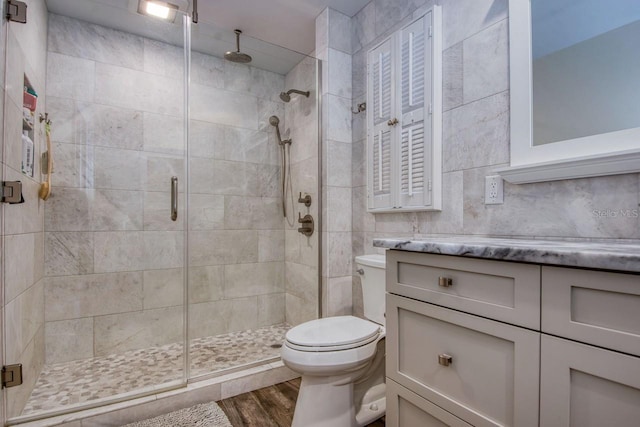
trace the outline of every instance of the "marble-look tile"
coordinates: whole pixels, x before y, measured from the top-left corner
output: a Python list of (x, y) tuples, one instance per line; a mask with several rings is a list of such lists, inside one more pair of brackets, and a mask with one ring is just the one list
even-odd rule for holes
[(305, 301), (317, 301), (318, 291), (318, 269), (316, 268), (292, 262), (285, 262), (285, 290), (287, 294), (295, 295), (297, 297)]
[(224, 299), (230, 299), (282, 292), (284, 291), (284, 263), (280, 262), (264, 262), (266, 263), (242, 264), (231, 264), (225, 266), (224, 293)]
[[(272, 101), (268, 99), (258, 98), (258, 130), (261, 131), (274, 133), (274, 129), (269, 122), (269, 118), (274, 115), (280, 118), (285, 118), (285, 105), (289, 105), (279, 101)], [(288, 84), (287, 87), (301, 87), (303, 86), (292, 84)]]
[(181, 81), (177, 81), (170, 78), (103, 63), (95, 63), (95, 101), (102, 104), (130, 109), (134, 109), (179, 117), (183, 115), (183, 85)]
[(184, 262), (184, 231), (146, 231), (143, 233), (144, 245), (144, 269), (147, 270), (169, 268), (178, 268), (183, 266)]
[(326, 309), (329, 316), (352, 315), (352, 275), (327, 279), (327, 305)]
[(351, 232), (327, 232), (326, 255), (325, 260), (327, 272), (326, 277), (332, 278), (346, 276), (351, 274), (352, 264)]
[(508, 32), (508, 20), (505, 19), (465, 40), (463, 44), (463, 86), (464, 104), (507, 90), (509, 86), (509, 73)]
[(8, 235), (4, 237), (4, 250), (3, 255), (5, 259), (13, 261), (5, 263), (4, 279), (5, 287), (4, 301), (9, 302), (35, 283), (34, 271), (36, 235), (32, 233), (28, 234), (12, 235)]
[(224, 284), (224, 266), (219, 266), (189, 267), (189, 304), (208, 302), (220, 300), (223, 296)]
[(186, 146), (186, 142), (184, 136), (184, 120), (180, 117), (174, 117), (149, 113), (143, 113), (143, 135), (144, 151), (148, 152), (172, 154), (178, 156), (184, 156)]
[(78, 102), (74, 122), (74, 142), (78, 144), (133, 150), (143, 150), (143, 114), (140, 110), (114, 107), (92, 103)]
[(352, 203), (352, 212), (353, 217), (352, 224), (352, 228), (354, 232), (375, 231), (376, 223), (376, 215), (367, 212), (367, 190), (366, 186), (361, 186), (352, 188), (352, 194), (353, 198)]
[(258, 326), (266, 326), (280, 324), (285, 322), (285, 293), (276, 293), (278, 294), (262, 295), (258, 297)]
[[(367, 70), (366, 65), (367, 59), (365, 51), (362, 50), (352, 56), (352, 98), (354, 110), (357, 110), (357, 104), (366, 102), (367, 80)], [(352, 116), (354, 120), (362, 115), (362, 121), (366, 123), (366, 113), (360, 113), (362, 114)], [(354, 139), (361, 139), (362, 135), (356, 135), (354, 132)]]
[(329, 8), (328, 11), (328, 48), (339, 50), (350, 55), (351, 51), (351, 18), (344, 14), (333, 9)]
[(294, 326), (318, 318), (318, 309), (317, 296), (312, 300), (306, 300), (295, 295), (287, 293), (285, 296), (285, 307), (286, 311), (285, 315), (287, 324)]
[(96, 63), (92, 61), (73, 57), (52, 52), (49, 52), (47, 62), (47, 76), (46, 95), (86, 101), (93, 101), (96, 78)]
[(190, 338), (196, 338), (250, 329), (257, 327), (257, 297), (251, 297), (249, 298), (243, 298), (194, 304), (190, 305), (189, 320), (189, 334)]
[(446, 112), (443, 116), (443, 171), (447, 172), (477, 167), (507, 163), (509, 159), (509, 92), (504, 92)]
[[(197, 84), (192, 84), (192, 89), (190, 93), (190, 102), (191, 118), (195, 120), (239, 127), (247, 129), (256, 130), (258, 126), (257, 119), (257, 97), (246, 94), (246, 87), (243, 88), (244, 95), (240, 96), (235, 92), (215, 88)], [(214, 100), (217, 102), (210, 102)]]
[(364, 318), (363, 298), (362, 291), (362, 285), (361, 281), (360, 276), (353, 276), (352, 299), (352, 315), (357, 317)]
[(400, 233), (404, 232), (417, 233), (420, 231), (418, 227), (417, 214), (416, 212), (409, 212), (405, 213), (379, 213), (375, 215), (375, 231), (379, 233)]
[(189, 219), (189, 224), (190, 230), (217, 230), (224, 228), (224, 217), (225, 207), (224, 196), (203, 194), (190, 194)]
[(45, 317), (47, 321), (65, 320), (138, 310), (142, 309), (143, 300), (142, 283), (142, 272), (131, 272), (127, 273), (99, 274), (79, 276), (53, 277), (48, 279), (45, 285)]
[(5, 92), (9, 100), (17, 107), (21, 107), (23, 102), (24, 82), (24, 76), (27, 68), (25, 54), (21, 47), (21, 43), (18, 42), (17, 35), (12, 31), (1, 33), (7, 36), (5, 43), (13, 48), (7, 49), (4, 45), (6, 56), (6, 64), (0, 68), (5, 70), (6, 81), (4, 81), (4, 86)]
[(609, 238), (621, 236), (625, 238), (640, 238), (639, 220), (637, 217), (605, 213), (637, 209), (639, 203), (638, 196), (638, 180), (636, 174), (630, 174), (572, 180), (565, 180), (523, 185), (516, 185), (505, 183), (505, 203), (501, 205), (484, 205), (484, 176), (493, 173), (487, 168), (464, 171), (465, 198), (464, 203), (464, 234), (477, 234), (501, 236), (531, 236), (595, 238)]
[(94, 271), (99, 273), (144, 270), (146, 258), (145, 249), (145, 237), (143, 232), (135, 231), (131, 231), (121, 232), (98, 232), (94, 234)]
[(129, 33), (123, 32), (60, 15), (49, 14), (48, 52), (55, 52), (72, 56), (139, 70), (143, 69), (143, 38)]
[[(257, 165), (258, 187), (258, 196), (272, 198), (281, 198), (281, 167), (278, 165)], [(294, 171), (296, 166), (292, 164), (292, 176), (297, 176)], [(300, 182), (296, 177), (295, 182)]]
[(224, 158), (227, 160), (243, 162), (278, 165), (280, 161), (280, 147), (274, 142), (270, 143), (267, 132), (250, 130), (230, 126), (225, 128), (224, 137)]
[(20, 358), (29, 344), (39, 332), (42, 332), (44, 321), (44, 303), (43, 284), (42, 281), (31, 286), (16, 298), (8, 302), (5, 307), (7, 340), (6, 341), (6, 361), (16, 361), (21, 363)]
[(315, 22), (315, 48), (316, 52), (322, 50), (327, 49), (329, 41), (329, 14), (331, 9), (327, 7), (316, 17)]
[(189, 141), (190, 147), (190, 153), (191, 157), (195, 157), (223, 159), (225, 151), (225, 135), (224, 126), (216, 124), (201, 121), (191, 120), (190, 125)]
[[(21, 141), (22, 129), (22, 113), (18, 105), (8, 101), (5, 106), (4, 111), (4, 124), (3, 135), (6, 142), (3, 157), (5, 165), (16, 171), (21, 171), (22, 159), (22, 145)], [(27, 175), (20, 174), (25, 177)], [(40, 144), (34, 144), (37, 146)], [(35, 149), (34, 154), (35, 157)]]
[(219, 88), (224, 88), (224, 60), (213, 56), (191, 51), (191, 79), (192, 83)]
[(143, 306), (144, 310), (156, 308), (176, 306), (182, 306), (184, 297), (184, 276), (182, 268), (174, 268), (172, 269), (148, 270), (143, 272)]
[(351, 230), (351, 225), (352, 193), (352, 189), (347, 187), (326, 187), (327, 195), (326, 205), (327, 213), (327, 218), (325, 226), (325, 231), (336, 232), (346, 232)]
[(508, 4), (507, 0), (458, 0), (456, 1), (448, 1), (443, 3), (443, 48), (446, 49), (460, 42), (497, 22), (506, 18), (508, 14)]
[(258, 261), (260, 262), (285, 261), (285, 238), (284, 231), (280, 230), (260, 230), (258, 233)]
[(394, 27), (394, 24), (399, 23), (400, 21), (419, 7), (432, 5), (434, 1), (418, 0), (396, 0), (391, 2), (384, 0), (374, 0), (375, 8), (375, 24), (376, 34), (379, 35)]
[(179, 193), (184, 193), (186, 184), (185, 175), (185, 159), (182, 157), (178, 157), (167, 155), (144, 153), (140, 155), (144, 163), (146, 160), (146, 168), (143, 168), (143, 188), (148, 191), (155, 191), (166, 192), (170, 191), (171, 177), (175, 176), (178, 177), (178, 189)]
[(38, 193), (40, 188), (40, 184), (30, 179), (25, 179), (25, 175), (8, 167), (5, 166), (4, 179), (9, 181), (18, 180), (22, 181), (22, 189), (25, 200), (25, 204), (14, 204), (16, 205), (5, 204), (3, 208), (4, 214), (4, 226), (5, 234), (37, 233), (43, 230), (45, 206), (38, 197)]
[(324, 135), (326, 139), (340, 142), (351, 143), (351, 103), (350, 99), (339, 97), (332, 95), (328, 95), (324, 97), (323, 110), (327, 114), (323, 117), (327, 117), (325, 133)]
[(373, 41), (376, 36), (376, 9), (375, 2), (371, 1), (355, 15), (352, 19), (351, 52), (355, 54), (356, 53)]
[(255, 374), (250, 377), (244, 377), (224, 382), (221, 388), (221, 395), (222, 399), (234, 396), (254, 390), (285, 382), (298, 377), (300, 375), (279, 363), (275, 369), (265, 369), (260, 372)]
[(130, 190), (141, 190), (143, 184), (142, 179), (144, 162), (140, 152), (136, 151), (116, 149), (101, 147), (96, 147), (94, 151), (95, 155), (94, 166), (94, 182), (96, 188), (105, 189)]
[(176, 221), (171, 220), (170, 215), (171, 194), (168, 192), (144, 192), (144, 200), (143, 227), (145, 231), (155, 231), (184, 230), (184, 224), (185, 205), (183, 193), (178, 195), (178, 217)]
[(454, 171), (456, 172), (443, 173), (442, 178), (443, 193), (442, 208), (441, 212), (418, 212), (417, 215), (418, 228), (421, 233), (444, 233), (459, 234), (463, 232), (464, 218), (464, 208), (465, 188), (463, 184), (463, 171)]
[(352, 94), (352, 59), (350, 55), (341, 51), (329, 48), (328, 51), (328, 81), (324, 82), (330, 94), (347, 98), (351, 98)]
[(234, 162), (195, 158), (191, 160), (191, 192), (201, 194), (214, 194), (248, 196), (253, 196), (258, 194), (257, 165), (243, 162)]
[(95, 231), (141, 230), (143, 226), (143, 192), (139, 191), (109, 190), (95, 190), (91, 202), (90, 210), (91, 214), (91, 228)]
[(159, 41), (143, 38), (144, 51), (143, 60), (144, 66), (143, 68), (146, 73), (155, 74), (159, 74), (176, 80), (180, 80), (184, 78), (184, 48), (175, 46)]
[(254, 67), (251, 67), (251, 84), (248, 92), (259, 98), (266, 99), (278, 102), (280, 93), (284, 91), (284, 76), (279, 74)]
[(224, 210), (224, 225), (226, 230), (241, 229), (283, 229), (283, 220), (281, 202), (279, 198), (269, 198), (226, 196)]
[(460, 106), (463, 104), (463, 43), (459, 43), (443, 51), (442, 55), (443, 67), (443, 92), (442, 97), (443, 107), (443, 111), (447, 111)]
[(53, 96), (47, 96), (46, 103), (46, 109), (49, 113), (51, 117), (55, 117), (56, 121), (55, 127), (52, 127), (52, 141), (57, 142), (74, 143), (74, 120), (76, 113), (76, 104), (74, 100), (66, 98), (60, 98)]
[(53, 150), (55, 157), (55, 177), (53, 182), (55, 187), (90, 188), (94, 187), (94, 173), (93, 169), (94, 165), (93, 154), (93, 148), (75, 144), (59, 143), (53, 142)]
[(46, 364), (65, 362), (93, 357), (93, 318), (86, 318), (67, 320), (46, 322), (45, 331)]
[(189, 266), (197, 266), (258, 262), (258, 240), (256, 231), (236, 230), (230, 231), (223, 230), (219, 231), (204, 231), (190, 235), (190, 255)]
[(352, 144), (330, 141), (326, 141), (327, 156), (326, 160), (327, 174), (327, 186), (351, 187), (351, 166)]
[(93, 196), (93, 190), (85, 189), (57, 188), (52, 193), (46, 204), (45, 227), (45, 231), (88, 231), (92, 230), (91, 217), (91, 200)]
[(123, 352), (124, 351), (178, 342), (183, 338), (183, 307), (168, 307), (127, 313), (114, 314), (96, 317), (94, 321), (95, 337), (95, 355), (99, 356)]
[(61, 276), (93, 273), (93, 234), (89, 232), (47, 232), (45, 235), (45, 274), (48, 276)]
[(366, 140), (361, 140), (359, 141), (355, 141), (352, 145), (352, 185), (354, 188), (360, 186), (366, 186)]
[(224, 88), (227, 90), (237, 92), (245, 92), (247, 93), (251, 91), (252, 75), (252, 67), (250, 65), (233, 63), (226, 61), (224, 64)]

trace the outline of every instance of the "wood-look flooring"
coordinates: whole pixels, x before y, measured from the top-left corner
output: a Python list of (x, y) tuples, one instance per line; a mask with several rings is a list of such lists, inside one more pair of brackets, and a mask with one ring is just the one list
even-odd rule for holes
[[(300, 378), (222, 400), (218, 402), (221, 407), (234, 427), (290, 427), (292, 420), (300, 384)], [(366, 427), (385, 427), (384, 416), (383, 419), (371, 423)]]

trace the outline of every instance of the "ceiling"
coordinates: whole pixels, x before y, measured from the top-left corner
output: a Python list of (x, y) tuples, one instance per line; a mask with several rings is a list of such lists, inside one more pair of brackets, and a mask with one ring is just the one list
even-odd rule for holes
[[(234, 28), (242, 29), (241, 51), (254, 57), (251, 65), (281, 74), (285, 74), (301, 61), (304, 56), (313, 53), (315, 46), (315, 18), (328, 6), (351, 17), (371, 0), (198, 0), (199, 23), (192, 27), (192, 48), (196, 51), (222, 57), (225, 51), (236, 50)], [(179, 19), (172, 25), (162, 21), (135, 13), (137, 0), (45, 0), (50, 12), (173, 44), (183, 46), (183, 37)]]

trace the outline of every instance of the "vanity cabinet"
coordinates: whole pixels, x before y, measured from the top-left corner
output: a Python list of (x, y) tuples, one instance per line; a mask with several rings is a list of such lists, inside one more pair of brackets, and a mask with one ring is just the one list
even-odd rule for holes
[(640, 412), (640, 275), (546, 266), (531, 264), (391, 250), (387, 252), (387, 391), (388, 409), (387, 422), (389, 426), (411, 427), (438, 425), (581, 427), (586, 426), (638, 426)]

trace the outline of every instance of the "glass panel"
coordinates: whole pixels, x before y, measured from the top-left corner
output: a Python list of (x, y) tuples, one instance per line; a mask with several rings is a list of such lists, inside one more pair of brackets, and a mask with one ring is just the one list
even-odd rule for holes
[[(185, 143), (183, 16), (178, 14), (173, 23), (161, 22), (126, 9), (91, 0), (28, 1), (28, 24), (9, 23), (5, 107), (6, 142), (3, 171), (6, 180), (22, 180), (25, 204), (5, 205), (4, 240), (4, 285), (5, 363), (23, 363), (24, 385), (7, 390), (7, 418), (32, 417), (89, 406), (185, 383), (184, 225)], [(41, 169), (40, 155), (48, 150), (46, 126), (37, 119), (42, 112), (51, 120), (51, 148), (54, 164), (50, 196), (45, 202), (37, 197), (41, 182), (46, 178)], [(31, 145), (20, 133), (30, 125), (23, 124), (24, 103), (36, 101), (32, 93), (37, 93), (34, 128), (26, 131), (35, 151), (33, 168), (25, 167)], [(171, 176), (178, 177), (178, 220), (171, 220)], [(22, 94), (26, 85), (30, 96)]]
[[(289, 327), (318, 317), (318, 232), (308, 237), (298, 232), (298, 215), (310, 214), (318, 222), (318, 64), (316, 59), (242, 35), (240, 39), (240, 52), (252, 56), (251, 63), (238, 63), (223, 59), (225, 51), (237, 51), (235, 33), (201, 21), (192, 28), (189, 156), (190, 162), (189, 211), (189, 325), (191, 376), (208, 376), (278, 359), (285, 332)], [(284, 170), (286, 178), (285, 219), (283, 212), (281, 178)], [(311, 195), (310, 208), (298, 202), (299, 193)], [(283, 152), (287, 163), (286, 167), (281, 164)], [(236, 53), (232, 58), (246, 58)]]

